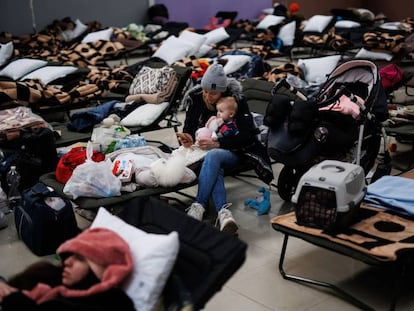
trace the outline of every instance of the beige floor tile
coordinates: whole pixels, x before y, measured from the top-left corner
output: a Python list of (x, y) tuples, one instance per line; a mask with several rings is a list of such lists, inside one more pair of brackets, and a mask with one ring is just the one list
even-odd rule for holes
[[(239, 238), (248, 244), (246, 261), (243, 265), (224, 286), (208, 303), (205, 310), (250, 311), (289, 310), (296, 311), (332, 310), (351, 311), (358, 309), (326, 290), (284, 280), (279, 272), (278, 264), (284, 235), (271, 228), (270, 219), (275, 216), (292, 210), (292, 205), (281, 200), (275, 188), (271, 188), (271, 209), (268, 215), (258, 216), (254, 210), (244, 206), (244, 199), (255, 197), (258, 186), (262, 184), (256, 179), (245, 178), (241, 180), (228, 177), (226, 183), (228, 194), (228, 201), (233, 203), (231, 209), (240, 227)], [(364, 264), (349, 258), (327, 251), (295, 238), (290, 238), (288, 246), (285, 268), (289, 273), (297, 273), (334, 282), (352, 292), (358, 293), (361, 298), (374, 306), (375, 310), (386, 310), (388, 306), (392, 275), (368, 267)], [(9, 227), (0, 231), (0, 275), (8, 277), (40, 258), (31, 253), (18, 238), (15, 228), (12, 214), (9, 214)], [(412, 275), (403, 285), (397, 310), (414, 310)], [(159, 131), (146, 133), (145, 137), (150, 140), (161, 140), (172, 146), (178, 145), (173, 129)], [(185, 190), (190, 196), (196, 196), (197, 186)], [(89, 223), (79, 218), (80, 227), (87, 227)], [(177, 196), (188, 205), (192, 200), (185, 197)], [(281, 167), (279, 163), (274, 168), (276, 177)], [(407, 146), (402, 144), (399, 149), (401, 154)], [(46, 258), (53, 261), (53, 255)]]

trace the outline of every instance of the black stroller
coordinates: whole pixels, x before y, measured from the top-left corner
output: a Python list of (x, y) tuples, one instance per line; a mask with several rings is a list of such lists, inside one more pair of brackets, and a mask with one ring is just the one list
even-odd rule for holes
[(284, 165), (280, 172), (277, 183), (278, 193), (283, 200), (290, 201), (301, 176), (313, 165), (327, 159), (344, 161), (362, 166), (366, 175), (374, 165), (379, 152), (382, 138), (386, 151), (386, 135), (381, 123), (388, 118), (388, 111), (386, 94), (381, 84), (377, 68), (373, 62), (365, 60), (349, 60), (337, 66), (314, 96), (308, 98), (284, 80), (275, 85), (272, 91), (273, 96), (268, 105), (263, 123), (269, 127), (268, 140), (268, 154), (276, 162)]

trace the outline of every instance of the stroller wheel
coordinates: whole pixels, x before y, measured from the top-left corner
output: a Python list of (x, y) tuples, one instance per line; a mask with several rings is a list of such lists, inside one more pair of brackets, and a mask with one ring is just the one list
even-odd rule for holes
[(285, 201), (290, 201), (292, 196), (294, 193), (296, 189), (298, 183), (301, 176), (301, 174), (298, 170), (288, 166), (284, 166), (280, 172), (278, 179), (277, 187), (279, 196)]

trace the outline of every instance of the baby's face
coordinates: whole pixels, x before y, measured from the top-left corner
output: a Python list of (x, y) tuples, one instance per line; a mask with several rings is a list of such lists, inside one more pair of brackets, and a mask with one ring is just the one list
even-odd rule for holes
[(216, 107), (217, 111), (217, 117), (220, 118), (225, 121), (229, 121), (233, 119), (234, 113), (227, 105), (220, 103), (218, 103)]

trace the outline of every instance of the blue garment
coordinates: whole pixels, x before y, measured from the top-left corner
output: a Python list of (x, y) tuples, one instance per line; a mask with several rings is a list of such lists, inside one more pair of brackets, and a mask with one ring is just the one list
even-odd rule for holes
[(205, 207), (206, 207), (211, 196), (212, 201), (217, 211), (221, 209), (223, 205), (227, 203), (224, 182), (224, 170), (239, 166), (241, 158), (235, 153), (231, 151), (219, 148), (213, 149), (208, 152), (205, 157), (202, 164), (198, 180), (198, 192), (196, 201)]
[(413, 179), (396, 176), (384, 176), (368, 186), (367, 193), (364, 199), (365, 202), (371, 205), (390, 210), (403, 214), (414, 216), (414, 181)]
[(112, 100), (107, 102), (106, 102), (86, 111), (75, 112), (70, 118), (70, 122), (67, 126), (69, 130), (79, 132), (86, 132), (91, 130), (95, 125), (99, 123), (105, 118), (109, 115), (109, 113), (115, 104), (119, 102), (118, 100)]
[(277, 37), (272, 39), (270, 45), (273, 50), (275, 50), (280, 51), (283, 45), (283, 41), (279, 38)]

